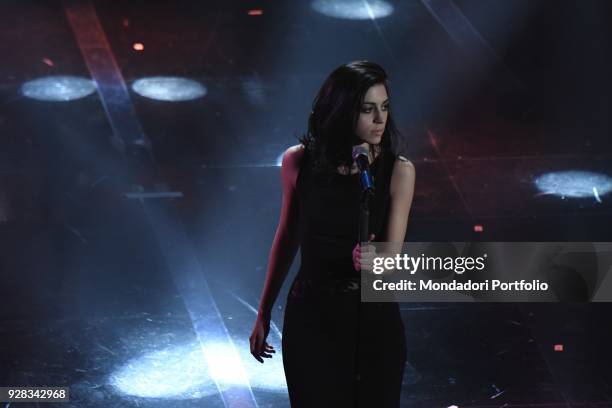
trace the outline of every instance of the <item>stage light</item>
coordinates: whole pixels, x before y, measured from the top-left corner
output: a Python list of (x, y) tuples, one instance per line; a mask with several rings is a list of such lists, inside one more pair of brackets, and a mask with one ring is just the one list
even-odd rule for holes
[(598, 173), (583, 171), (562, 171), (543, 174), (535, 179), (535, 184), (542, 194), (551, 194), (559, 196), (563, 198), (568, 197), (576, 198), (589, 197), (595, 197), (596, 200), (601, 201), (600, 197), (612, 191), (612, 177)]
[(479, 224), (475, 225), (474, 226), (474, 232), (483, 232), (483, 226)]
[(54, 66), (54, 62), (50, 59), (45, 57), (45, 58), (42, 59), (42, 62), (47, 65), (50, 66)]
[(393, 13), (393, 6), (388, 2), (381, 0), (315, 0), (310, 4), (314, 10), (324, 15), (331, 17), (345, 19), (355, 20), (378, 19), (386, 17)]
[(554, 347), (554, 351), (558, 352), (562, 352), (564, 349), (563, 344), (555, 344)]
[(269, 359), (262, 365), (250, 355), (248, 341), (238, 342), (235, 349), (230, 343), (221, 341), (211, 341), (200, 345), (196, 343), (178, 346), (150, 353), (129, 361), (110, 376), (109, 383), (122, 394), (145, 398), (186, 399), (196, 399), (218, 393), (218, 387), (225, 389), (235, 386), (243, 386), (250, 383), (250, 387), (272, 392), (286, 392), (286, 385), (282, 363), (282, 358), (278, 352), (273, 359)]
[(196, 99), (206, 95), (207, 90), (203, 85), (196, 81), (184, 78), (176, 77), (163, 77), (152, 77), (140, 79), (134, 82), (132, 86), (133, 91), (142, 96), (152, 99), (163, 101), (186, 101)]
[(149, 398), (159, 398), (182, 399), (200, 398), (217, 393), (216, 386), (208, 368), (201, 348), (194, 344), (176, 347), (169, 349), (160, 350), (130, 361), (110, 377), (110, 383), (121, 392), (128, 395)]
[(143, 44), (139, 42), (133, 44), (133, 49), (137, 51), (143, 51), (144, 49), (144, 44)]
[(21, 86), (21, 93), (25, 96), (34, 99), (42, 101), (65, 102), (83, 98), (95, 92), (96, 88), (95, 84), (92, 80), (85, 78), (73, 76), (49, 76), (32, 80), (25, 83)]
[(285, 152), (283, 152), (277, 157), (276, 162), (276, 166), (280, 167), (282, 166), (282, 162), (283, 158)]
[(263, 10), (259, 9), (252, 9), (247, 12), (249, 16), (259, 16), (263, 15)]

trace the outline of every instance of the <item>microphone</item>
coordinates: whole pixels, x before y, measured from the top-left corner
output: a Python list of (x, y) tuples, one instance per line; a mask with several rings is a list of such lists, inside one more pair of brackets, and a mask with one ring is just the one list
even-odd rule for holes
[(374, 185), (372, 177), (369, 168), (368, 149), (361, 145), (355, 145), (352, 150), (352, 157), (354, 162), (356, 162), (358, 168), (360, 173), (360, 177), (362, 189), (362, 193), (370, 194), (374, 193)]

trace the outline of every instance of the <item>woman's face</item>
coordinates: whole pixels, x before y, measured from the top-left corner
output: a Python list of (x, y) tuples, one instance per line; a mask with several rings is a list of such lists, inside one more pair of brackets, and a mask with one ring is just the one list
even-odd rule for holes
[(361, 141), (376, 145), (381, 142), (388, 116), (388, 110), (389, 104), (387, 91), (383, 84), (377, 84), (370, 87), (365, 94), (360, 110), (355, 132), (357, 136)]

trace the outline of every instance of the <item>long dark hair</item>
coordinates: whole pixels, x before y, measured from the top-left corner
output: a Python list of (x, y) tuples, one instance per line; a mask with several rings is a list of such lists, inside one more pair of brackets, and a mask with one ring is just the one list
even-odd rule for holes
[[(350, 166), (352, 161), (351, 155), (353, 146), (360, 143), (355, 133), (356, 127), (364, 97), (370, 87), (379, 84), (383, 84), (390, 95), (387, 83), (387, 74), (381, 66), (372, 62), (364, 61), (355, 61), (339, 66), (329, 75), (323, 84), (313, 102), (312, 109), (308, 122), (308, 131), (299, 141), (306, 147), (307, 152), (313, 159), (311, 163), (317, 173), (336, 172), (338, 166)], [(399, 133), (389, 109), (385, 130), (380, 144), (376, 148), (379, 154), (391, 152), (391, 139), (399, 139)]]

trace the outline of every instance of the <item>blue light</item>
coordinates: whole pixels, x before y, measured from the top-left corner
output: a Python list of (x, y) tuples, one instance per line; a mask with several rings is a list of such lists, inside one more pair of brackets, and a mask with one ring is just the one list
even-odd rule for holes
[(386, 17), (393, 13), (394, 7), (384, 0), (314, 0), (311, 5), (314, 10), (324, 15), (331, 17), (344, 19), (357, 20), (378, 19)]
[(200, 398), (217, 393), (217, 389), (208, 369), (201, 349), (196, 345), (186, 345), (154, 352), (128, 362), (125, 366), (111, 376), (110, 383), (124, 394), (140, 397), (151, 398), (162, 398), (181, 399)]
[(262, 80), (258, 78), (254, 78), (246, 80), (242, 83), (243, 90), (247, 99), (251, 103), (256, 106), (260, 106), (265, 104), (267, 99), (265, 90), (265, 86)]
[(49, 76), (32, 80), (25, 83), (21, 86), (21, 91), (24, 96), (41, 101), (46, 101), (61, 102), (70, 101), (86, 97), (96, 91), (96, 85), (92, 80), (85, 78), (73, 76)]
[(201, 345), (197, 343), (176, 346), (153, 352), (129, 361), (110, 376), (109, 383), (122, 394), (144, 398), (161, 398), (178, 400), (202, 398), (219, 392), (219, 388), (226, 389), (236, 385), (250, 384), (251, 387), (271, 392), (286, 393), (286, 385), (282, 363), (282, 357), (279, 352), (271, 359), (267, 359), (265, 364), (260, 364), (250, 355), (248, 339), (238, 341), (233, 345), (227, 342), (212, 340)]
[(285, 152), (283, 152), (277, 157), (276, 162), (276, 166), (281, 167), (282, 167), (282, 163)]
[(133, 91), (142, 96), (152, 99), (163, 101), (186, 101), (196, 99), (204, 96), (208, 93), (206, 87), (196, 81), (184, 78), (176, 77), (163, 77), (152, 77), (140, 79), (136, 81), (132, 84)]
[(600, 197), (612, 191), (612, 178), (606, 175), (592, 172), (582, 171), (562, 171), (543, 174), (535, 179), (535, 184), (542, 194), (551, 194), (563, 197), (581, 198), (584, 197), (594, 197), (597, 201), (601, 202)]

